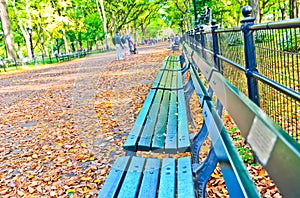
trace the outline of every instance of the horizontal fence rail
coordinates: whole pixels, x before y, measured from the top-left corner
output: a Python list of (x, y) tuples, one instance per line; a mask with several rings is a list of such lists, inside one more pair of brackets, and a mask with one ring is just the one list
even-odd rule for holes
[(199, 53), (208, 64), (212, 65), (232, 84), (251, 99), (255, 103), (274, 121), (300, 144), (300, 42), (300, 19), (260, 24), (254, 24), (254, 18), (250, 17), (249, 13), (245, 13), (245, 17), (242, 21), (242, 27), (227, 29), (218, 29), (215, 21), (213, 21), (211, 26), (206, 25), (202, 25), (182, 36), (182, 38), (191, 48)]

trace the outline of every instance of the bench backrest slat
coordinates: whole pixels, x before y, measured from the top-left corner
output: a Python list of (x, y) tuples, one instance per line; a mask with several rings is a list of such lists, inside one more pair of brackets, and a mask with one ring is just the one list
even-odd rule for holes
[[(294, 196), (299, 187), (300, 165), (300, 145), (277, 125), (258, 107), (247, 97), (226, 81), (222, 75), (218, 73), (213, 73), (210, 84), (215, 91), (217, 95), (220, 95), (221, 90), (218, 88), (223, 87), (222, 92), (227, 97), (220, 97), (220, 99), (234, 120), (243, 135), (247, 140), (258, 159), (266, 169), (276, 184), (284, 194), (286, 196)], [(300, 191), (298, 190), (298, 194), (300, 198)], [(285, 183), (288, 179), (289, 184)], [(247, 120), (246, 123), (243, 118)]]
[(186, 108), (186, 104), (185, 99), (184, 90), (180, 89), (182, 90), (178, 90), (178, 150), (181, 152), (187, 152), (190, 145), (190, 141), (188, 131), (188, 121)]
[[(184, 45), (185, 52), (190, 63), (201, 70), (210, 86), (224, 107), (229, 113), (254, 152), (257, 158), (268, 172), (271, 178), (279, 189), (282, 194), (288, 197), (300, 197), (299, 185), (300, 171), (300, 145), (272, 120), (257, 106), (247, 97), (231, 84), (212, 66), (203, 60), (198, 52), (193, 51), (188, 45)], [(224, 145), (225, 147), (230, 148), (227, 144), (231, 145), (231, 141), (229, 138)], [(250, 187), (247, 191), (248, 192), (252, 191)], [(243, 184), (246, 189), (247, 185)]]

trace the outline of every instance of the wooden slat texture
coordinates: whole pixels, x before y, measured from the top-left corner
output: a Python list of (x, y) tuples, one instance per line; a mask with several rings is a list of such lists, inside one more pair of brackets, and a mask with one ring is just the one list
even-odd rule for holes
[(151, 100), (146, 100), (144, 105), (136, 122), (124, 145), (124, 148), (131, 151), (149, 151), (173, 153), (177, 153), (179, 151), (188, 151), (190, 148), (190, 144), (188, 135), (187, 110), (185, 104), (185, 98), (183, 88), (183, 79), (179, 57), (172, 56), (167, 58), (156, 80), (149, 94), (151, 94)]
[(107, 198), (116, 196), (122, 183), (122, 181), (125, 175), (125, 172), (130, 161), (130, 157), (126, 156), (128, 157), (121, 157), (116, 160), (102, 188), (98, 195), (98, 198), (100, 198), (107, 197)]
[(136, 151), (137, 147), (137, 143), (141, 134), (142, 129), (144, 124), (150, 107), (155, 96), (155, 90), (150, 90), (150, 91), (147, 97), (139, 114), (130, 133), (129, 134), (123, 147), (127, 150)]
[(150, 150), (150, 146), (152, 141), (152, 137), (154, 132), (155, 126), (157, 120), (157, 116), (159, 111), (161, 101), (163, 93), (163, 91), (161, 90), (157, 90), (156, 95), (156, 96), (152, 105), (145, 125), (138, 144), (138, 150), (144, 151), (148, 151)]
[[(165, 137), (164, 135), (166, 132), (166, 128), (168, 116), (169, 106), (170, 95), (170, 91), (168, 90), (164, 90), (163, 98), (162, 99), (158, 116), (157, 121), (155, 128), (155, 132), (154, 134), (152, 146), (152, 150), (156, 152), (163, 152), (164, 148), (165, 141)], [(172, 73), (174, 72), (167, 71), (169, 72), (164, 72), (168, 74), (166, 82), (165, 87), (170, 87), (170, 86), (172, 82)]]
[(160, 178), (160, 182), (159, 189), (158, 198), (174, 198), (175, 196), (176, 188), (175, 190), (176, 184), (176, 167), (175, 159), (171, 158), (165, 158), (164, 160), (163, 158), (162, 168), (162, 172)]
[(163, 152), (164, 148), (165, 141), (165, 137), (164, 135), (166, 132), (166, 128), (168, 116), (170, 95), (170, 91), (166, 90), (164, 90), (164, 93), (157, 121), (155, 128), (155, 132), (154, 134), (152, 146), (152, 150), (156, 152)]
[(141, 198), (146, 198), (144, 197), (150, 198), (154, 198), (156, 197), (159, 179), (160, 169), (160, 160), (158, 159), (151, 159), (151, 158), (147, 160), (146, 168), (145, 169), (143, 178), (138, 197)]
[(177, 111), (177, 91), (171, 91), (171, 95), (169, 111), (168, 120), (168, 127), (166, 137), (165, 149), (167, 153), (176, 153), (177, 151)]
[(191, 198), (195, 197), (194, 186), (192, 174), (191, 161), (190, 157), (183, 157), (185, 158), (180, 158), (178, 159), (177, 172), (177, 192), (178, 190), (177, 198)]
[(181, 153), (182, 152), (190, 151), (190, 143), (188, 131), (188, 121), (186, 109), (186, 105), (184, 91), (182, 90), (178, 90), (178, 149)]
[(132, 159), (129, 167), (123, 182), (122, 186), (118, 195), (118, 198), (133, 198), (137, 196), (139, 188), (139, 184), (140, 185), (144, 167), (145, 161), (146, 161), (145, 158), (137, 157), (132, 157)]

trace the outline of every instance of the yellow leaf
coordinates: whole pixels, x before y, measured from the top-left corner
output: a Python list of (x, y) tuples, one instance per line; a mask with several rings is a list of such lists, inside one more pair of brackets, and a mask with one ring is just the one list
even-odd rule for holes
[(81, 177), (82, 182), (83, 181), (86, 181), (92, 179), (91, 177)]
[(69, 189), (68, 188), (67, 193), (75, 193), (75, 189)]
[(86, 144), (82, 143), (81, 145), (84, 149), (86, 146)]
[(90, 157), (89, 159), (90, 161), (94, 161), (95, 160), (94, 157)]
[(94, 183), (100, 183), (100, 181), (101, 180), (98, 179), (94, 180)]
[(265, 170), (263, 169), (262, 168), (259, 172), (259, 176), (264, 177), (265, 175)]
[(34, 177), (33, 175), (29, 175), (28, 178), (30, 179)]
[(2, 121), (3, 124), (9, 121), (8, 119), (5, 119), (3, 120)]

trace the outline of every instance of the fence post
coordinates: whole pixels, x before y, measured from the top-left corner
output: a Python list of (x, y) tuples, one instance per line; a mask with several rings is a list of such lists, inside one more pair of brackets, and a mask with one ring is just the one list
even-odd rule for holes
[(256, 67), (256, 59), (255, 46), (253, 36), (253, 32), (248, 28), (253, 25), (254, 25), (254, 22), (255, 18), (251, 17), (252, 8), (249, 6), (244, 6), (242, 9), (242, 13), (245, 18), (241, 20), (242, 25), (242, 29), (244, 40), (244, 48), (246, 67), (246, 72), (248, 91), (249, 98), (257, 105), (260, 106), (259, 102), (258, 83), (256, 79), (252, 77), (252, 73), (257, 72), (259, 72), (258, 71)]
[(217, 59), (217, 55), (219, 54), (218, 37), (217, 34), (215, 32), (218, 27), (216, 24), (216, 20), (214, 18), (211, 22), (212, 28), (211, 26), (212, 34), (213, 45), (214, 57), (214, 61), (216, 69), (218, 69), (219, 72), (222, 72), (220, 71), (220, 67), (219, 60)]
[(195, 36), (196, 40), (195, 45), (196, 47), (196, 51), (199, 52), (199, 46), (198, 48), (200, 37), (200, 33), (199, 35), (200, 29), (201, 28), (197, 25), (195, 28)]
[(201, 49), (202, 53), (202, 57), (206, 60), (206, 55), (204, 50), (205, 48), (205, 43), (204, 36), (203, 31), (204, 33), (204, 28), (202, 24), (200, 27), (200, 40), (202, 51)]

